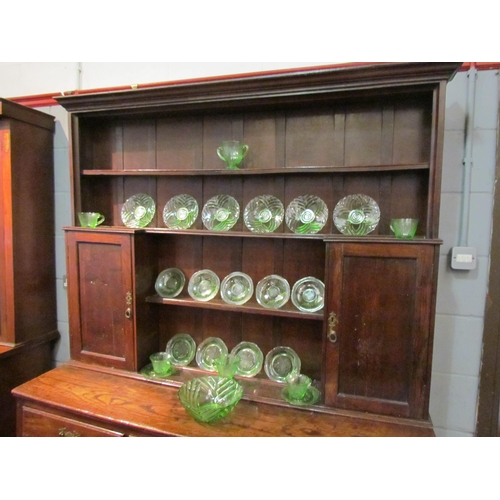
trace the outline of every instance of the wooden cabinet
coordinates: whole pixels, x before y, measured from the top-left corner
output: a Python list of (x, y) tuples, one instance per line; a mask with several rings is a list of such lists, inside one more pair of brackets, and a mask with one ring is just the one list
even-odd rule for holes
[(55, 275), (53, 148), (54, 117), (43, 113), (0, 98), (0, 312), (0, 416), (0, 436), (11, 436), (15, 434), (15, 401), (9, 392), (16, 386), (52, 368), (52, 344), (58, 337), (57, 329)]
[(433, 307), (436, 249), (434, 243), (414, 242), (405, 244), (397, 243), (343, 243), (331, 242), (329, 246), (330, 292), (329, 299), (327, 333), (325, 343), (325, 403), (338, 407), (419, 419), (425, 419), (428, 411), (428, 394), (430, 382), (430, 361), (433, 320)]
[[(141, 234), (134, 238), (133, 231), (108, 232), (78, 231), (67, 230), (66, 235), (69, 305), (71, 340), (71, 357), (76, 360), (100, 364), (110, 367), (137, 371), (146, 364), (149, 355), (158, 349), (157, 328), (154, 311), (150, 311), (145, 301), (145, 280), (150, 285), (152, 264), (148, 262), (155, 253), (149, 253), (148, 242)], [(149, 276), (141, 277), (141, 269), (148, 269)]]
[[(241, 341), (255, 342), (265, 354), (277, 346), (290, 346), (302, 360), (302, 371), (315, 379), (323, 398), (313, 410), (324, 413), (350, 410), (427, 422), (437, 269), (440, 184), (446, 83), (460, 65), (456, 63), (385, 63), (355, 67), (330, 68), (176, 83), (163, 87), (120, 92), (75, 95), (56, 98), (70, 112), (72, 148), (74, 227), (66, 228), (67, 241), (72, 358), (93, 365), (136, 372), (177, 333), (190, 333), (198, 345), (207, 337), (221, 337), (230, 350)], [(326, 225), (318, 234), (296, 235), (283, 223), (275, 232), (263, 235), (249, 231), (241, 217), (229, 232), (208, 231), (199, 217), (189, 230), (168, 230), (162, 218), (163, 207), (174, 196), (187, 193), (195, 198), (200, 210), (211, 197), (224, 193), (237, 199), (242, 213), (247, 204), (257, 195), (274, 195), (286, 206), (299, 195), (317, 195), (328, 205), (329, 217)], [(185, 289), (175, 300), (156, 296), (154, 285), (159, 272), (170, 267), (182, 269), (188, 280), (197, 270), (210, 269), (222, 279), (234, 270), (249, 274), (255, 284), (269, 274), (280, 274), (292, 285), (302, 277), (313, 276), (326, 283), (325, 309), (314, 313), (302, 313), (290, 302), (277, 311), (261, 307), (254, 298), (242, 306), (230, 306), (218, 297), (208, 302), (193, 301)], [(334, 207), (345, 195), (366, 194), (378, 203), (381, 213), (380, 223), (370, 235), (355, 237), (339, 234), (332, 217)], [(120, 213), (127, 198), (140, 192), (153, 197), (157, 210), (149, 226), (141, 229), (124, 228)], [(246, 381), (244, 398), (283, 406), (279, 387), (263, 373)], [(226, 170), (215, 150), (226, 139), (243, 140), (250, 148), (239, 170)], [(394, 238), (389, 227), (392, 218), (411, 217), (420, 219), (416, 239), (406, 243)], [(93, 230), (78, 228), (77, 211), (99, 211), (107, 217), (104, 225)], [(189, 374), (202, 372), (194, 365), (182, 371)]]

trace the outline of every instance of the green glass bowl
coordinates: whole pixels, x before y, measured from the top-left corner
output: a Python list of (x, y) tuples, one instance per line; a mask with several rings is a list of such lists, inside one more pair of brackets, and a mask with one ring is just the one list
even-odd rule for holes
[(243, 393), (243, 388), (238, 382), (231, 378), (224, 378), (216, 376), (207, 376), (193, 379), (183, 384), (178, 392), (178, 397), (182, 405), (191, 416), (196, 420), (200, 422), (212, 422), (220, 419), (228, 415), (234, 408), (241, 398)]

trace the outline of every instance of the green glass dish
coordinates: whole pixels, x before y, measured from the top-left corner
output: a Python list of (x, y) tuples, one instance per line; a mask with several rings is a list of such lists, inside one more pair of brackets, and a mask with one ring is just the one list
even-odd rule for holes
[(154, 379), (161, 380), (167, 378), (175, 372), (175, 366), (172, 365), (170, 369), (166, 372), (161, 375), (159, 375), (154, 371), (152, 363), (150, 363), (144, 367), (140, 370), (140, 374), (149, 379)]
[(254, 198), (246, 205), (244, 212), (244, 220), (245, 224), (250, 231), (257, 233), (269, 233), (273, 232), (282, 224), (284, 216), (284, 208), (282, 202), (277, 198), (271, 195), (262, 195)]
[(316, 278), (308, 276), (310, 277), (305, 277), (297, 281), (292, 288), (291, 299), (294, 305), (302, 312), (316, 312), (324, 307), (324, 301), (325, 287), (323, 282)]
[(313, 386), (310, 386), (307, 391), (304, 397), (300, 399), (295, 399), (290, 396), (288, 387), (284, 387), (281, 394), (283, 399), (290, 404), (296, 406), (308, 406), (316, 404), (319, 400), (321, 395), (319, 390)]
[(196, 364), (202, 369), (213, 372), (216, 371), (215, 361), (222, 356), (227, 356), (228, 352), (228, 348), (222, 339), (215, 337), (209, 337), (200, 343), (196, 351)]
[(196, 344), (193, 338), (188, 334), (184, 334), (180, 333), (175, 335), (167, 342), (166, 351), (169, 354), (173, 364), (180, 367), (189, 365), (195, 356), (196, 350)]
[(379, 223), (380, 217), (380, 209), (375, 200), (368, 196), (363, 194), (353, 194), (345, 197), (340, 200), (335, 207), (333, 214), (334, 224), (341, 233), (346, 235), (359, 236), (365, 235), (373, 231)]
[(299, 375), (301, 368), (301, 361), (298, 355), (292, 348), (285, 346), (277, 346), (270, 351), (266, 356), (264, 365), (264, 369), (269, 379), (279, 383), (285, 383), (287, 375)]
[(278, 275), (268, 275), (257, 283), (255, 295), (257, 302), (263, 307), (270, 309), (279, 309), (287, 303), (290, 297), (290, 287), (288, 281), (284, 278)]
[(165, 206), (163, 212), (163, 220), (166, 226), (171, 229), (177, 229), (181, 230), (190, 228), (193, 225), (197, 218), (199, 209), (196, 201), (192, 196), (185, 194), (181, 194), (170, 199)]
[(240, 356), (240, 362), (236, 374), (244, 377), (252, 377), (258, 374), (262, 369), (264, 358), (263, 354), (260, 348), (254, 342), (243, 341), (232, 349), (231, 353)]
[(186, 410), (195, 420), (206, 423), (218, 420), (228, 415), (234, 408), (242, 397), (243, 391), (242, 387), (238, 382), (231, 378), (223, 378), (216, 376), (207, 376), (193, 379), (183, 384), (178, 392), (178, 397), (182, 405)]
[(243, 305), (253, 296), (254, 286), (251, 277), (244, 273), (240, 272), (233, 272), (224, 278), (220, 287), (221, 298), (227, 303), (233, 305)]
[(155, 289), (159, 296), (165, 298), (173, 298), (179, 295), (183, 290), (185, 283), (185, 276), (183, 272), (176, 268), (170, 268), (164, 270), (159, 274), (155, 283)]
[(418, 227), (419, 219), (407, 218), (403, 218), (401, 219), (391, 219), (390, 228), (394, 233), (397, 238), (404, 239), (412, 239), (414, 236)]
[(214, 298), (218, 294), (220, 286), (220, 279), (213, 271), (206, 269), (195, 272), (190, 279), (188, 285), (188, 293), (194, 300), (201, 301), (208, 301)]
[(326, 224), (328, 217), (328, 207), (321, 198), (313, 195), (306, 195), (295, 198), (288, 206), (285, 215), (285, 220), (287, 225), (290, 230), (297, 234), (314, 234), (319, 232)]
[(240, 208), (236, 199), (228, 195), (218, 195), (208, 200), (204, 206), (202, 212), (202, 223), (208, 230), (221, 232), (230, 230), (238, 221), (240, 213)]
[(143, 193), (139, 193), (127, 199), (121, 210), (121, 218), (124, 225), (130, 228), (144, 228), (150, 223), (155, 215), (156, 207), (154, 200), (148, 195)]

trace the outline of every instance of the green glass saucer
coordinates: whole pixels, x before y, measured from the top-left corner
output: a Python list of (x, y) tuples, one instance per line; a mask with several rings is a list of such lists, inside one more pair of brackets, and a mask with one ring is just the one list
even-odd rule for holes
[(171, 367), (166, 373), (162, 375), (158, 375), (154, 372), (152, 364), (148, 364), (148, 365), (141, 369), (140, 372), (144, 377), (151, 379), (157, 379), (159, 380), (167, 378), (175, 372), (175, 367), (173, 364)]
[(296, 406), (307, 406), (314, 405), (319, 400), (320, 396), (320, 391), (314, 387), (310, 386), (307, 391), (305, 396), (299, 400), (291, 399), (288, 394), (288, 388), (286, 387), (283, 389), (281, 394), (284, 400), (290, 404)]

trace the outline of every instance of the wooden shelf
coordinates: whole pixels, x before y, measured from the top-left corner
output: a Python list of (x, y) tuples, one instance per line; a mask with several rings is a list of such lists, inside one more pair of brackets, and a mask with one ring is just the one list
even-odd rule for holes
[(305, 313), (298, 310), (289, 302), (280, 309), (267, 309), (261, 306), (253, 299), (243, 305), (232, 305), (228, 304), (221, 299), (215, 298), (207, 302), (199, 301), (186, 297), (176, 298), (163, 298), (157, 295), (146, 297), (146, 302), (176, 306), (220, 310), (250, 314), (265, 315), (304, 319), (311, 320), (323, 321), (324, 317), (322, 310), (316, 313)]
[(429, 169), (429, 163), (417, 163), (415, 164), (381, 165), (329, 166), (306, 166), (266, 169), (246, 169), (244, 168), (235, 170), (203, 169), (126, 169), (121, 170), (103, 169), (84, 169), (81, 173), (85, 176), (214, 176), (279, 175), (295, 173), (303, 174), (320, 173), (329, 173), (336, 172), (340, 173), (359, 172), (390, 171), (417, 170), (422, 170)]

